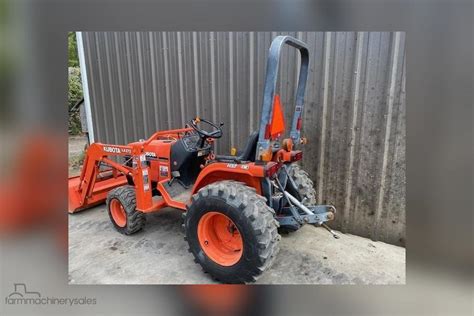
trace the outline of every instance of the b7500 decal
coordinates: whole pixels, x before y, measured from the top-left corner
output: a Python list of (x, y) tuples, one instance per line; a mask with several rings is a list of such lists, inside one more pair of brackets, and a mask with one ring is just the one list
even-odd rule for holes
[(158, 157), (156, 155), (156, 153), (152, 152), (145, 152), (145, 156), (148, 157), (154, 158)]

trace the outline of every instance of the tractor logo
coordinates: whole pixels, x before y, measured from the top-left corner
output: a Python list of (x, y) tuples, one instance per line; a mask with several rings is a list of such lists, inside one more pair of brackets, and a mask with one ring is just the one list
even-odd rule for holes
[(41, 298), (41, 294), (38, 292), (32, 291), (28, 291), (25, 283), (15, 283), (14, 286), (14, 291), (7, 297), (10, 298)]
[(109, 146), (104, 146), (103, 149), (105, 152), (112, 153), (120, 154), (121, 153), (131, 153), (131, 150), (126, 148), (122, 149), (117, 147)]
[(120, 152), (121, 154), (120, 148), (108, 146), (104, 146), (103, 150), (106, 152), (115, 153), (119, 154)]

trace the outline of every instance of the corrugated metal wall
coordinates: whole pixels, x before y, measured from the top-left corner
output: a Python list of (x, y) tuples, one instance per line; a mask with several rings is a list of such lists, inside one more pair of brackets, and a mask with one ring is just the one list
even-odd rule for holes
[[(303, 133), (310, 141), (305, 150), (303, 165), (313, 178), (318, 192), (319, 202), (335, 204), (339, 212), (333, 226), (347, 232), (397, 244), (405, 244), (405, 118), (406, 114), (405, 83), (405, 34), (384, 32), (335, 33), (305, 32), (290, 33), (274, 32), (87, 32), (83, 34), (86, 65), (96, 141), (120, 144), (147, 137), (158, 129), (178, 128), (196, 115), (225, 124), (225, 135), (218, 142), (218, 153), (227, 153), (231, 146), (239, 147), (251, 131), (257, 128), (261, 105), (267, 53), (271, 41), (276, 35), (289, 34), (307, 43), (310, 49), (310, 69), (305, 101)], [(287, 118), (293, 106), (300, 54), (288, 47), (281, 55), (279, 88)]]

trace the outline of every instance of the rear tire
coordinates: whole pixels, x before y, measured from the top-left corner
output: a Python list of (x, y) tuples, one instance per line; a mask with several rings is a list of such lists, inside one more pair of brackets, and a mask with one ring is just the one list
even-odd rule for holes
[(289, 174), (295, 183), (297, 188), (297, 192), (300, 197), (304, 206), (312, 206), (316, 204), (316, 192), (314, 188), (314, 184), (310, 177), (308, 173), (304, 170), (297, 164), (292, 164), (289, 170)]
[[(236, 181), (220, 181), (202, 188), (192, 198), (192, 202), (185, 216), (185, 232), (190, 252), (195, 256), (195, 262), (200, 264), (205, 272), (209, 273), (214, 279), (224, 283), (243, 283), (254, 282), (261, 273), (270, 267), (279, 249), (278, 244), (280, 237), (277, 231), (279, 225), (274, 216), (274, 212), (266, 203), (266, 199), (257, 194), (254, 189)], [(234, 246), (231, 250), (237, 254), (225, 254), (225, 260), (215, 256), (212, 249), (219, 249), (218, 241), (225, 243), (218, 238), (203, 238), (220, 235), (216, 233), (212, 234), (212, 226), (203, 223), (209, 222), (209, 216), (217, 216), (216, 223), (220, 220), (227, 220), (228, 226), (228, 240), (233, 240), (235, 234), (239, 234), (241, 249), (235, 246), (238, 242), (232, 242)], [(210, 232), (204, 234), (202, 226), (207, 228)]]
[(116, 230), (123, 234), (128, 235), (135, 233), (142, 229), (145, 224), (145, 214), (136, 210), (136, 204), (135, 189), (133, 186), (125, 185), (111, 190), (108, 194), (106, 203), (109, 216)]
[[(295, 163), (290, 166), (288, 174), (294, 182), (296, 186), (296, 193), (292, 188), (290, 189), (287, 185), (287, 189), (290, 194), (295, 195), (301, 199), (303, 205), (308, 206), (312, 206), (316, 204), (316, 192), (314, 188), (314, 183), (310, 178), (308, 173), (299, 166), (299, 165)], [(279, 227), (279, 233), (284, 234), (288, 234), (297, 231), (302, 226), (293, 226), (289, 227)]]

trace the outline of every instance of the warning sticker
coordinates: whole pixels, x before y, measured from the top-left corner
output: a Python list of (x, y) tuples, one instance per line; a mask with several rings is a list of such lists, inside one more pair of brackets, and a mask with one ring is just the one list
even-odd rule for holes
[(162, 177), (167, 177), (168, 175), (168, 166), (160, 166), (159, 168), (161, 178)]

